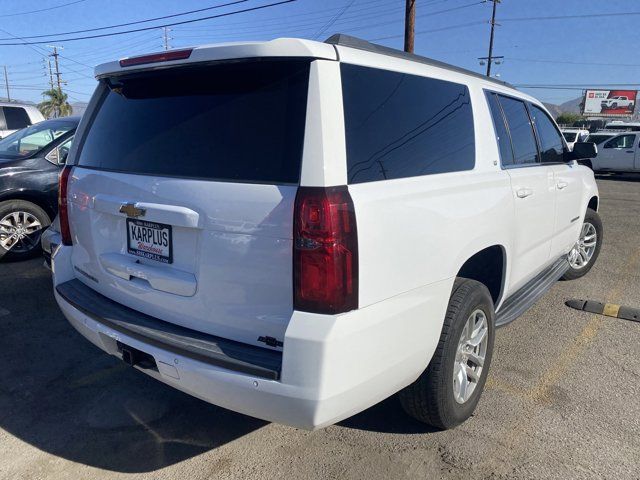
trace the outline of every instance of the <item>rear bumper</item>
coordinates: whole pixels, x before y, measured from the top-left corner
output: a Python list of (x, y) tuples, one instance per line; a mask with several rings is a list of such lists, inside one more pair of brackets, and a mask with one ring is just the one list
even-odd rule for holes
[(41, 236), (41, 245), (42, 249), (46, 267), (51, 268), (51, 257), (53, 252), (61, 243), (61, 237), (59, 232), (57, 229), (57, 218), (56, 221), (43, 232)]
[(158, 366), (157, 370), (141, 370), (160, 381), (213, 404), (255, 417), (310, 430), (321, 428), (353, 415), (384, 399), (414, 381), (426, 367), (436, 348), (453, 279), (423, 287), (362, 309), (335, 316), (312, 314), (294, 311), (286, 331), (278, 378), (274, 379), (227, 364), (212, 362), (175, 349), (136, 334), (130, 334), (110, 321), (109, 314), (102, 305), (90, 312), (61, 295), (60, 285), (76, 279), (70, 260), (72, 247), (61, 246), (53, 254), (55, 297), (63, 313), (75, 329), (106, 353), (122, 358), (118, 342), (152, 356)]

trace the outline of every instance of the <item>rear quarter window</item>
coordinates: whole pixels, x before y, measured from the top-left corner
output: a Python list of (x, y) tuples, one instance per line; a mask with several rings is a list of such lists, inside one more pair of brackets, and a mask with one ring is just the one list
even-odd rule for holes
[(299, 182), (307, 99), (309, 60), (282, 60), (278, 61), (246, 61), (206, 66), (175, 68), (102, 81), (104, 92), (94, 112), (87, 112), (93, 119), (80, 142), (77, 165), (84, 167), (137, 174), (256, 183), (286, 184)]
[(342, 64), (341, 69), (349, 184), (451, 172), (455, 172), (473, 169), (475, 164), (475, 148), (473, 116), (469, 93), (467, 86), (446, 81), (401, 73), (346, 64)]

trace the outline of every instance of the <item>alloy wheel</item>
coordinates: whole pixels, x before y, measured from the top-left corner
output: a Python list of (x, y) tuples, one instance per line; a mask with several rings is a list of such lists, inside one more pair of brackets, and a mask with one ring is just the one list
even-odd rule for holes
[(573, 269), (580, 270), (588, 265), (594, 254), (597, 243), (597, 232), (595, 226), (589, 222), (585, 222), (582, 227), (579, 239), (574, 246), (568, 256), (569, 263)]
[(453, 375), (453, 389), (454, 397), (457, 403), (462, 404), (469, 400), (476, 388), (481, 378), (482, 373), (487, 351), (489, 327), (486, 314), (482, 310), (477, 309), (469, 316), (461, 334), (458, 345), (454, 362)]
[(24, 211), (15, 211), (4, 216), (0, 221), (0, 246), (6, 251), (21, 253), (29, 252), (38, 246), (42, 228), (42, 224), (35, 215)]

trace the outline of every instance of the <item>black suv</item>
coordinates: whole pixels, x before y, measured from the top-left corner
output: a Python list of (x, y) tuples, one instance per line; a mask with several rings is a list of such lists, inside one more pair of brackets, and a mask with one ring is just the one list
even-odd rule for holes
[(40, 253), (40, 237), (43, 230), (49, 226), (57, 211), (58, 175), (64, 164), (80, 118), (76, 117), (65, 117), (41, 122), (13, 133), (0, 141), (0, 258), (18, 260), (32, 257)]

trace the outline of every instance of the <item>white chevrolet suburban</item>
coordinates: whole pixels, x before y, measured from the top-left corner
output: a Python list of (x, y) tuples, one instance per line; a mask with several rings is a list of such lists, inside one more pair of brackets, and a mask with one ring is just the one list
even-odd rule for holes
[(492, 357), (495, 328), (517, 318), (558, 279), (584, 276), (598, 257), (603, 231), (597, 212), (599, 196), (592, 171), (574, 160), (595, 155), (593, 144), (578, 143), (570, 153), (559, 130), (540, 102), (500, 82), (463, 69), (337, 34), (324, 43), (295, 39), (198, 47), (124, 59), (96, 67), (99, 84), (80, 126), (60, 183), (60, 239), (53, 249), (52, 266), (56, 301), (73, 326), (98, 347), (167, 384), (209, 402), (256, 417), (308, 429), (321, 428), (355, 414), (397, 392), (407, 413), (438, 428), (450, 428), (469, 418), (479, 400)]

